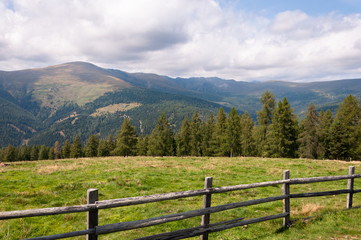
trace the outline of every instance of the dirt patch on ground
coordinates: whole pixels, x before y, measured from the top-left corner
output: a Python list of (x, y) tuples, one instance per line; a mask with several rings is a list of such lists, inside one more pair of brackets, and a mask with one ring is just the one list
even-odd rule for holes
[(58, 164), (56, 163), (49, 165), (40, 166), (37, 171), (40, 174), (51, 174), (55, 172), (61, 171), (65, 171), (78, 170), (83, 168), (84, 166), (82, 159), (71, 163), (65, 164), (67, 165), (62, 164)]
[(297, 215), (310, 216), (314, 215), (314, 213), (318, 212), (326, 207), (318, 203), (305, 203), (307, 204), (302, 204), (302, 205), (301, 209), (296, 209), (292, 211), (291, 210), (291, 215)]

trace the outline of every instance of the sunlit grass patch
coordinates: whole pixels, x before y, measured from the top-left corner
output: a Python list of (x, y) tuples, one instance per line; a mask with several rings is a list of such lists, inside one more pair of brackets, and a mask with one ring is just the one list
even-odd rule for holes
[[(357, 174), (361, 172), (361, 162), (324, 161), (304, 159), (233, 158), (216, 157), (212, 158), (142, 157), (114, 157), (100, 158), (69, 159), (52, 161), (14, 162), (3, 168), (0, 177), (0, 211), (5, 211), (86, 204), (86, 193), (88, 188), (98, 188), (100, 200), (149, 195), (161, 193), (203, 189), (205, 177), (213, 176), (213, 187), (218, 187), (277, 180), (282, 180), (283, 170), (290, 170), (292, 178), (338, 175), (347, 175), (349, 166), (355, 166)], [(360, 237), (358, 230), (361, 217), (361, 209), (342, 211), (346, 206), (346, 194), (334, 196), (311, 198), (291, 199), (291, 219), (315, 217), (306, 222), (300, 220), (287, 230), (282, 230), (282, 219), (236, 228), (221, 232), (210, 234), (210, 239), (330, 239), (329, 236), (339, 239), (346, 236), (350, 239)], [(19, 239), (86, 229), (86, 213), (52, 216), (0, 221), (0, 239)], [(202, 207), (202, 196), (98, 211), (100, 225), (119, 222), (143, 219), (198, 209)], [(282, 213), (282, 201), (234, 209), (211, 215), (211, 223), (243, 217), (247, 219)], [(282, 185), (250, 189), (212, 195), (212, 206), (282, 195)], [(147, 228), (104, 235), (99, 239), (128, 239), (200, 225), (200, 217)], [(291, 193), (299, 193), (347, 189), (347, 180), (297, 185), (291, 185)], [(361, 205), (361, 194), (354, 194), (354, 206)], [(361, 189), (361, 179), (355, 179), (355, 189)], [(85, 239), (83, 237), (73, 239)]]

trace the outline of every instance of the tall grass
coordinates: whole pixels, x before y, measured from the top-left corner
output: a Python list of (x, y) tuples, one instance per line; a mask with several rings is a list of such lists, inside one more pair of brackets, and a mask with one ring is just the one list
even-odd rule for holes
[[(324, 161), (301, 159), (230, 158), (186, 158), (166, 157), (162, 158), (140, 157), (112, 157), (108, 158), (92, 158), (26, 162), (15, 162), (0, 169), (0, 211), (5, 211), (86, 204), (86, 191), (90, 188), (98, 188), (100, 200), (137, 196), (179, 191), (202, 189), (205, 177), (213, 176), (213, 187), (227, 186), (275, 180), (281, 180), (283, 171), (289, 169), (291, 173), (291, 178), (323, 176), (348, 174), (348, 167), (352, 165), (356, 167), (356, 173), (361, 173), (361, 162)], [(316, 216), (306, 221), (302, 220), (295, 222), (290, 229), (282, 229), (282, 219), (255, 224), (210, 234), (210, 239), (361, 239), (361, 209), (343, 211), (346, 205), (346, 194), (337, 196), (299, 199), (291, 199), (291, 219), (298, 219)], [(47, 235), (86, 229), (86, 213), (71, 214), (0, 221), (0, 239), (16, 239)], [(197, 209), (202, 207), (202, 197), (189, 198), (99, 211), (99, 225), (126, 221), (131, 221)], [(211, 223), (242, 217), (251, 218), (282, 213), (282, 201), (264, 204), (236, 209), (211, 215)], [(147, 228), (99, 236), (99, 239), (128, 239), (200, 225), (200, 217)], [(223, 204), (279, 195), (282, 193), (281, 186), (275, 186), (212, 195), (212, 206)], [(291, 193), (295, 193), (346, 189), (347, 180), (339, 181), (291, 186)], [(354, 194), (354, 206), (361, 205), (361, 194)], [(361, 189), (361, 179), (355, 179), (355, 189)], [(72, 239), (85, 239), (83, 237)]]

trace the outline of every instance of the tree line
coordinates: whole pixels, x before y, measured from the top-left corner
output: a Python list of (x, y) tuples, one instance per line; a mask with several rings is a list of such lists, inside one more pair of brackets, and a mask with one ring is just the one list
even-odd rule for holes
[(126, 117), (116, 137), (110, 136), (106, 139), (100, 139), (95, 135), (91, 135), (83, 146), (78, 135), (71, 143), (68, 139), (61, 145), (58, 141), (51, 147), (43, 146), (22, 146), (18, 148), (10, 145), (0, 150), (0, 161), (16, 161), (107, 156), (231, 156), (249, 156), (272, 157), (324, 159), (356, 160), (361, 158), (361, 108), (356, 97), (350, 95), (340, 104), (334, 118), (330, 110), (318, 112), (313, 103), (309, 104), (305, 119), (299, 122), (286, 97), (277, 103), (272, 92), (267, 91), (262, 96), (260, 100), (262, 108), (257, 114), (257, 121), (253, 121), (249, 113), (238, 114), (234, 107), (227, 115), (221, 107), (215, 117), (212, 113), (207, 121), (201, 121), (199, 114), (196, 110), (190, 118), (186, 116), (178, 133), (174, 133), (164, 113), (159, 118), (155, 127), (150, 135), (138, 136), (135, 127), (131, 125), (130, 120)]

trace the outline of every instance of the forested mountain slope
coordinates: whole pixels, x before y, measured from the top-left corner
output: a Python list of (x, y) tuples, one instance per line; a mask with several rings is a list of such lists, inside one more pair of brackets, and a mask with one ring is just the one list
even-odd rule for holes
[(145, 73), (129, 73), (114, 69), (105, 69), (86, 62), (73, 62), (44, 68), (15, 71), (0, 71), (0, 148), (9, 144), (17, 146), (24, 143), (52, 145), (56, 141), (63, 142), (66, 138), (73, 139), (76, 134), (80, 135), (82, 139), (86, 139), (92, 134), (97, 134), (101, 137), (105, 137), (111, 134), (115, 134), (120, 127), (125, 117), (129, 118), (140, 134), (149, 134), (154, 127), (161, 112), (164, 112), (175, 131), (179, 129), (185, 116), (189, 117), (196, 109), (199, 113), (201, 119), (207, 119), (210, 113), (216, 114), (221, 105), (228, 113), (231, 107), (235, 107), (241, 113), (248, 111), (254, 119), (257, 111), (261, 109), (260, 96), (267, 90), (273, 92), (278, 100), (287, 97), (296, 114), (302, 117), (311, 101), (315, 103), (317, 109), (328, 109), (335, 110), (344, 97), (352, 93), (357, 97), (361, 96), (361, 79), (344, 80), (325, 82), (301, 83), (295, 83), (275, 81), (263, 82), (251, 82), (228, 80), (217, 78), (175, 78)]

